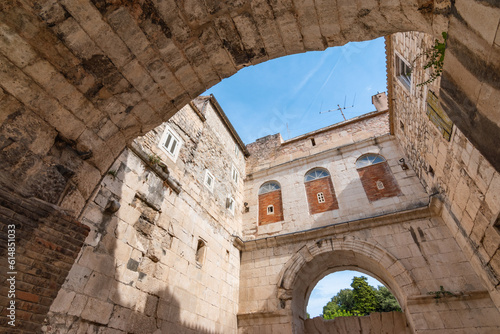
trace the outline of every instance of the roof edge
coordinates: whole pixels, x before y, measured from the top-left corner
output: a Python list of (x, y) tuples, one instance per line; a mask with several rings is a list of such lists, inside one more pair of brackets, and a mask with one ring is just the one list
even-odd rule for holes
[(224, 124), (231, 134), (233, 138), (237, 143), (243, 152), (244, 156), (246, 157), (250, 156), (250, 153), (234, 128), (216, 99), (213, 94), (210, 94), (210, 100), (213, 105), (214, 105), (215, 109), (221, 118)]

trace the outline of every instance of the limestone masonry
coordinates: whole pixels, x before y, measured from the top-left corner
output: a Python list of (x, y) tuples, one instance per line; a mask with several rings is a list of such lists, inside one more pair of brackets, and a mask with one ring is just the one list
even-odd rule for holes
[[(494, 1), (458, 0), (378, 1), (301, 1), (279, 0), (204, 1), (8, 0), (0, 4), (0, 226), (1, 248), (0, 329), (6, 333), (134, 334), (194, 333), (311, 333), (500, 333), (500, 5)], [(283, 56), (386, 35), (387, 91), (373, 96), (374, 111), (285, 141), (278, 133), (244, 145), (214, 96), (197, 95), (246, 66)], [(306, 306), (313, 287), (327, 274), (348, 269), (361, 271), (383, 282), (397, 299), (403, 311), (329, 320), (307, 319)], [(432, 69), (426, 69), (426, 54), (437, 41), (443, 41), (442, 32), (448, 33), (443, 74), (431, 83)], [(15, 277), (15, 297), (9, 294), (11, 276)], [(15, 229), (15, 252), (9, 243)]]

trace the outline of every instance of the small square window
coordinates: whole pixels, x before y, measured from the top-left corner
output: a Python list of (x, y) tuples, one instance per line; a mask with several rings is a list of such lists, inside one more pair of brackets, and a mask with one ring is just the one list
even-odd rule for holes
[(410, 65), (400, 56), (397, 54), (395, 54), (395, 74), (398, 79), (408, 91), (409, 90), (411, 89), (412, 75), (412, 69)]
[(227, 199), (227, 203), (226, 206), (229, 211), (234, 215), (235, 207), (235, 202), (233, 198), (229, 196)]
[(207, 169), (205, 172), (204, 183), (204, 185), (212, 192), (213, 192), (214, 186), (214, 177)]
[(267, 214), (269, 215), (274, 214), (274, 207), (273, 205), (269, 205), (267, 208)]
[(181, 147), (183, 142), (177, 134), (167, 125), (160, 141), (160, 148), (175, 162), (178, 156)]
[(235, 166), (233, 164), (232, 168), (231, 177), (232, 175), (232, 179), (237, 185), (239, 178), (239, 173)]
[(318, 203), (323, 203), (325, 202), (324, 193), (322, 192), (318, 193), (317, 194)]

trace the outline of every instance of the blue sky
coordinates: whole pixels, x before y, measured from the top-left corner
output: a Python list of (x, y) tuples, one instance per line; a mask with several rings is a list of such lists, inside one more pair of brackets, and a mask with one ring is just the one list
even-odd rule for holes
[(343, 110), (347, 119), (375, 110), (371, 102), (371, 96), (386, 90), (386, 62), (384, 38), (379, 38), (368, 42), (352, 42), (340, 47), (335, 47), (319, 52), (307, 52), (302, 54), (287, 56), (244, 68), (234, 75), (225, 79), (201, 95), (213, 94), (220, 104), (245, 144), (250, 143), (261, 137), (280, 132), (285, 140), (344, 120), (338, 110), (332, 112), (321, 114), (319, 112), (338, 108), (338, 104), (342, 107), (351, 107), (354, 101), (354, 107)]
[[(280, 132), (285, 140), (344, 120), (336, 106), (347, 107), (343, 111), (347, 119), (376, 110), (371, 103), (371, 96), (387, 90), (385, 43), (383, 37), (368, 42), (352, 42), (340, 47), (335, 47), (319, 52), (311, 52), (283, 57), (245, 68), (211, 88), (202, 95), (214, 95), (245, 144), (253, 142), (258, 138)], [(308, 306), (308, 313), (313, 317), (322, 313), (323, 306), (341, 289), (350, 287), (353, 276), (363, 274), (350, 271), (343, 271), (327, 276), (317, 284), (311, 295)], [(369, 276), (369, 284), (376, 287), (380, 283)], [(320, 112), (334, 109), (332, 112), (320, 114)]]
[(377, 280), (366, 274), (354, 271), (339, 271), (325, 277), (317, 283), (311, 294), (307, 307), (307, 312), (310, 314), (311, 318), (321, 315), (324, 307), (331, 299), (334, 296), (342, 289), (351, 288), (350, 285), (354, 276), (364, 276), (368, 278), (368, 284), (374, 287), (384, 285)]

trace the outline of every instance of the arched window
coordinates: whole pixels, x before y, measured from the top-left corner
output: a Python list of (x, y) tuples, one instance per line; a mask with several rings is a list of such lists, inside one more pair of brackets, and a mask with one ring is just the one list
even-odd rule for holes
[(259, 225), (262, 225), (282, 221), (284, 220), (283, 215), (282, 201), (281, 192), (281, 187), (279, 183), (275, 181), (270, 181), (265, 183), (260, 187), (258, 192), (259, 210)]
[(360, 157), (356, 162), (356, 168), (360, 168), (387, 161), (385, 159), (385, 158), (377, 154), (369, 153)]
[(281, 188), (279, 184), (277, 182), (273, 181), (271, 181), (264, 183), (259, 189), (259, 195), (271, 192), (276, 190), (280, 190)]
[(327, 170), (320, 168), (315, 168), (306, 173), (304, 180), (305, 182), (310, 181), (330, 176), (330, 175)]
[(401, 192), (396, 181), (385, 158), (380, 155), (372, 153), (368, 153), (358, 158), (356, 162), (356, 166), (362, 184), (369, 201), (374, 201), (385, 198), (401, 195)]
[(320, 168), (314, 168), (306, 173), (304, 177), (304, 181), (310, 214), (314, 214), (338, 209), (339, 208), (330, 174), (326, 169)]

